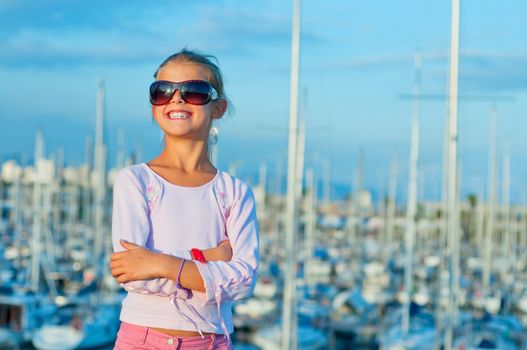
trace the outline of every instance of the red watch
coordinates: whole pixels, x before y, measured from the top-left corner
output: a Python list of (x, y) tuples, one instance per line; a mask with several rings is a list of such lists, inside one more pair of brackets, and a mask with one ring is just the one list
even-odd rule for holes
[(205, 258), (203, 253), (200, 249), (196, 248), (193, 248), (190, 250), (193, 260), (196, 260), (202, 263), (207, 263), (207, 261)]

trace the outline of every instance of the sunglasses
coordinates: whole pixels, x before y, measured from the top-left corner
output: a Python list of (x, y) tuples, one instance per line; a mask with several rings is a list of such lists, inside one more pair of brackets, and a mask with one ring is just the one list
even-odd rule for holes
[(194, 105), (204, 105), (219, 98), (218, 94), (211, 84), (205, 81), (195, 80), (186, 81), (177, 83), (163, 80), (154, 81), (150, 86), (150, 103), (157, 106), (169, 103), (178, 89), (182, 99), (187, 103)]

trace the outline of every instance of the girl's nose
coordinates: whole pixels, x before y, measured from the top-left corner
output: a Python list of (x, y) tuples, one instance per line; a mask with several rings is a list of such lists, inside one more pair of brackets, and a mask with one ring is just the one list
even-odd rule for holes
[(179, 89), (177, 89), (171, 99), (170, 103), (177, 103), (182, 104), (180, 103), (185, 103), (184, 99), (182, 98), (181, 93)]

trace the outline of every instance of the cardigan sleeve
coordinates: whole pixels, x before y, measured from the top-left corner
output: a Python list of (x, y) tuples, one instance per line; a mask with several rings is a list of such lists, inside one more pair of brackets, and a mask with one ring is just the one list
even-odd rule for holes
[[(149, 216), (148, 200), (142, 192), (138, 183), (133, 174), (129, 169), (125, 168), (120, 171), (115, 181), (113, 189), (112, 228), (112, 242), (114, 252), (120, 252), (125, 250), (120, 243), (121, 239), (141, 246), (146, 247), (149, 236), (151, 230)], [(178, 291), (175, 282), (166, 278), (155, 278), (155, 279), (131, 281), (121, 284), (127, 291), (148, 294), (154, 294), (162, 296), (171, 296)], [(190, 253), (185, 251), (176, 251), (174, 252), (160, 252), (162, 253), (186, 259), (190, 259)]]
[(113, 186), (112, 230), (112, 242), (114, 252), (120, 252), (125, 250), (120, 244), (120, 240), (122, 239), (141, 246), (145, 247), (150, 233), (149, 211), (146, 197), (142, 192), (132, 172), (126, 168), (119, 172)]
[(259, 254), (258, 226), (254, 196), (250, 187), (242, 182), (238, 188), (238, 196), (235, 196), (226, 224), (227, 234), (232, 247), (233, 255), (230, 262), (219, 261), (203, 263), (195, 262), (204, 281), (205, 292), (192, 291), (202, 305), (213, 303), (219, 304), (223, 301), (229, 301), (245, 299), (252, 295), (256, 281), (258, 268)]

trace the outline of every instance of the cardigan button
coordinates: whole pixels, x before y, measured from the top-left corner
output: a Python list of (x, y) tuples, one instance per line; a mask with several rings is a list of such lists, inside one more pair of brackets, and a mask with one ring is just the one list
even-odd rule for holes
[(172, 339), (168, 339), (167, 341), (168, 345), (173, 345), (174, 344), (174, 340)]

